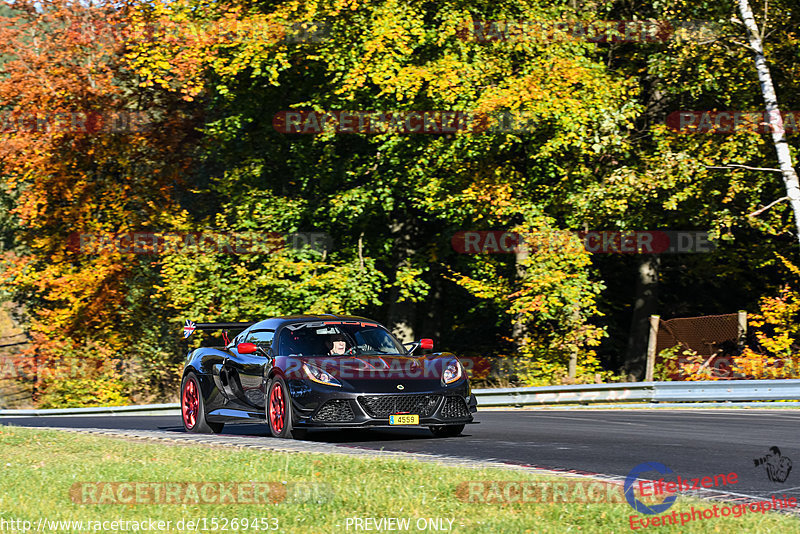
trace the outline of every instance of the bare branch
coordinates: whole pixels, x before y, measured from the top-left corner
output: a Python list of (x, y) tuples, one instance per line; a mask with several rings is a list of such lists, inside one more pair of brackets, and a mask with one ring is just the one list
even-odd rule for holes
[(746, 49), (752, 52), (754, 50), (751, 45), (739, 41), (734, 39), (730, 39), (730, 42)]
[(739, 164), (729, 164), (725, 166), (703, 166), (707, 169), (718, 170), (745, 170), (762, 171), (782, 173), (782, 169), (755, 167)]
[(780, 198), (761, 208), (747, 215), (749, 217), (756, 217), (767, 210), (781, 202), (789, 200), (789, 196), (785, 196)]

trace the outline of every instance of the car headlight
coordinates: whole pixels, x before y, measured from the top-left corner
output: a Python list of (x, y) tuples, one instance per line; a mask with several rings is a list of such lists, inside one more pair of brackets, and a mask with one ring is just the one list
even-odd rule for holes
[(303, 369), (307, 377), (312, 381), (326, 385), (341, 387), (341, 383), (329, 373), (309, 364), (305, 363), (303, 365)]
[(452, 360), (447, 366), (444, 371), (442, 375), (442, 382), (445, 384), (449, 384), (457, 381), (462, 378), (463, 374), (463, 368), (458, 360)]

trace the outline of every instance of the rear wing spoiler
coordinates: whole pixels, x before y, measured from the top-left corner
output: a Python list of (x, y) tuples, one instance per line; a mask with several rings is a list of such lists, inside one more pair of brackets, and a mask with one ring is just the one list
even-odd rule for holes
[(211, 323), (196, 323), (190, 320), (186, 320), (183, 330), (183, 335), (184, 339), (188, 339), (193, 334), (195, 330), (222, 330), (225, 338), (227, 338), (227, 330), (242, 330), (256, 323), (250, 322)]

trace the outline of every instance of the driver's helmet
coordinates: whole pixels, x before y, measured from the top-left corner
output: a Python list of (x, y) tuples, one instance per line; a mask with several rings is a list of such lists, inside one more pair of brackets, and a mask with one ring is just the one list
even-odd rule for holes
[(329, 351), (333, 349), (333, 343), (336, 341), (341, 341), (345, 342), (347, 341), (344, 335), (340, 334), (334, 334), (330, 336), (327, 338), (326, 343), (327, 348)]

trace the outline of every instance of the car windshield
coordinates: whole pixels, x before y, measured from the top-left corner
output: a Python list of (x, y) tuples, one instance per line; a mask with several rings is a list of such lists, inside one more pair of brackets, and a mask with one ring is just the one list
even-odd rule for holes
[(306, 323), (300, 323), (288, 326), (282, 330), (280, 337), (280, 353), (286, 355), (292, 354), (305, 356), (374, 355), (406, 355), (407, 351), (389, 332), (379, 325), (373, 323), (351, 322), (318, 321)]

